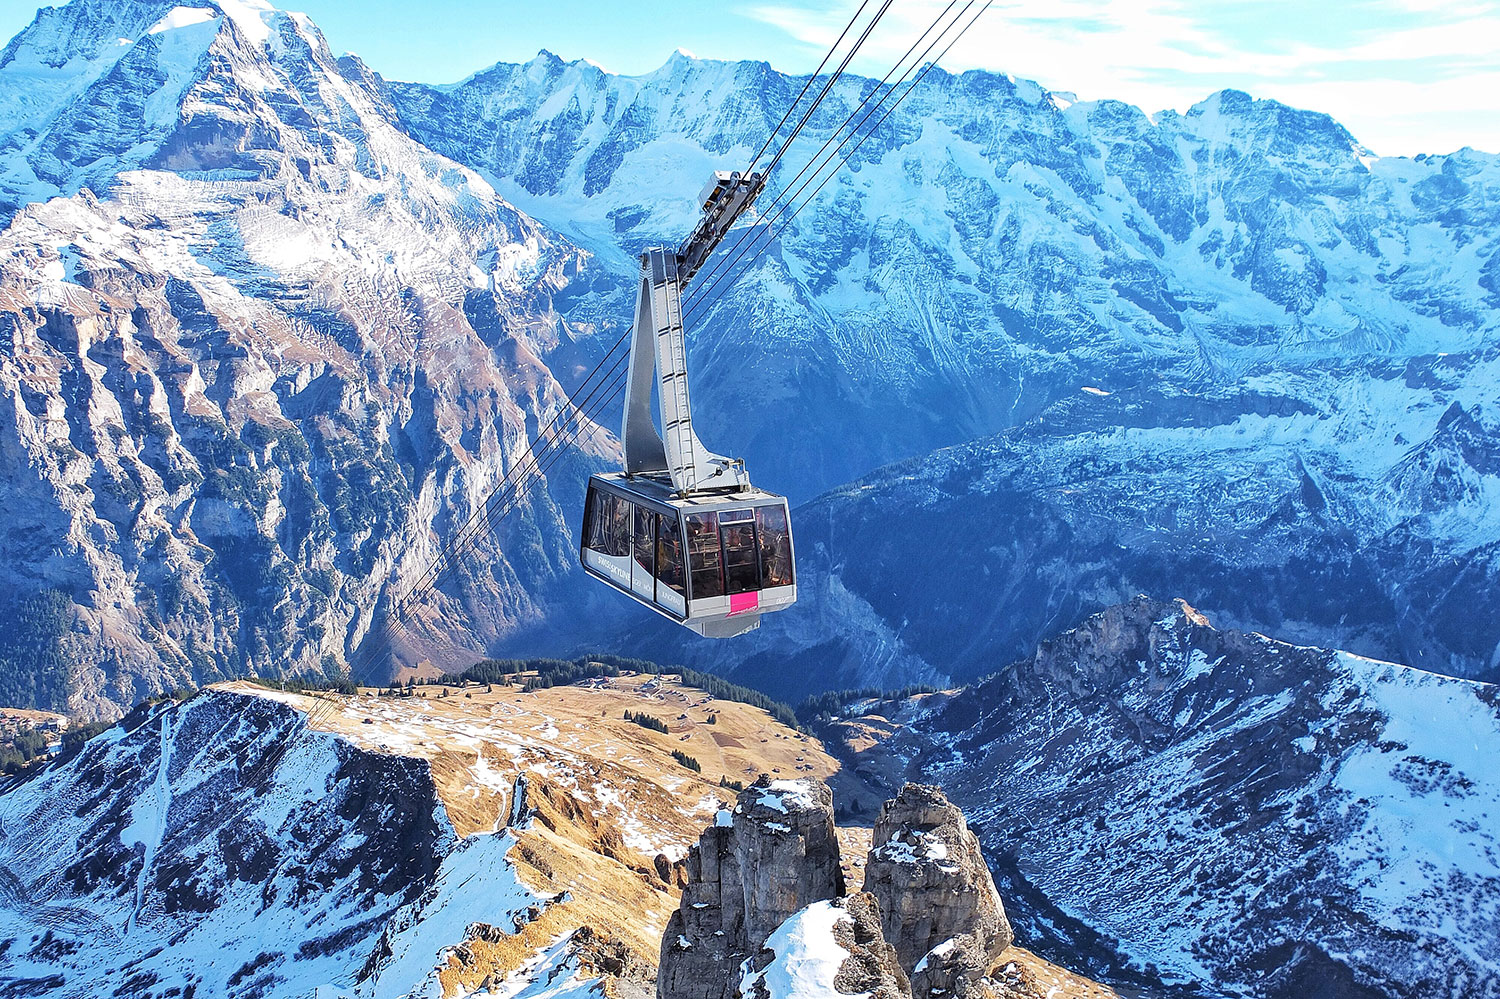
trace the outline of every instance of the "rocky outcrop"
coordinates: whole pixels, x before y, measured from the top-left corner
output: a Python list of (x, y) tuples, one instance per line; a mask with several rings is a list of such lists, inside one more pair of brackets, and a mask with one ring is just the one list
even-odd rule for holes
[(687, 857), (688, 882), (679, 910), (672, 916), (663, 939), (657, 992), (664, 999), (721, 999), (736, 996), (737, 978), (724, 972), (759, 954), (767, 938), (791, 916), (811, 903), (839, 897), (845, 890), (833, 817), (832, 791), (817, 779), (773, 780), (764, 776), (740, 794), (733, 810), (721, 810)]
[(791, 915), (812, 902), (842, 896), (845, 888), (834, 821), (832, 792), (826, 784), (816, 779), (773, 780), (763, 777), (739, 796), (732, 819), (744, 891), (745, 933), (754, 949)]
[(764, 776), (741, 794), (732, 812), (723, 809), (688, 856), (688, 886), (663, 938), (658, 985), (659, 999), (780, 999), (837, 993), (899, 999), (1000, 995), (985, 976), (1013, 938), (1000, 898), (963, 814), (934, 787), (910, 783), (882, 807), (866, 869), (865, 891), (844, 898), (830, 788), (816, 780), (772, 780)]
[(894, 799), (884, 803), (876, 823), (866, 868), (865, 889), (878, 903), (885, 937), (895, 946), (902, 968), (911, 976), (912, 993), (916, 998), (967, 993), (1014, 938), (990, 873), (984, 862), (977, 838), (968, 828), (961, 810), (950, 803), (937, 787), (908, 782)]
[(877, 999), (893, 999), (906, 993), (910, 987), (895, 947), (884, 938), (879, 904), (870, 893), (861, 892), (839, 901), (849, 921), (836, 924), (834, 932), (835, 940), (848, 951), (850, 956), (844, 960), (834, 984), (838, 992), (854, 995), (869, 995)]

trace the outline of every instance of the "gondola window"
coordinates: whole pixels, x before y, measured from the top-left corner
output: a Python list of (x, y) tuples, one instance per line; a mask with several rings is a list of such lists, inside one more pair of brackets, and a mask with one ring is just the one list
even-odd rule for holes
[(686, 518), (688, 548), (692, 590), (691, 596), (693, 600), (724, 595), (717, 514), (713, 513), (689, 514)]
[(786, 511), (784, 506), (768, 506), (756, 507), (756, 519), (762, 584), (764, 588), (792, 585), (794, 581), (793, 559)]

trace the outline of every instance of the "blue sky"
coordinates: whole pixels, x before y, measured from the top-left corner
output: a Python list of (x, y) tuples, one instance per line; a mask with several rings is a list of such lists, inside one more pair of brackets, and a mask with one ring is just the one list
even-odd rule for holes
[[(1378, 154), (1448, 152), (1465, 145), (1500, 153), (1500, 0), (1199, 0), (995, 0), (977, 25), (943, 62), (950, 70), (979, 67), (1009, 72), (1085, 99), (1115, 97), (1154, 110), (1186, 107), (1225, 86), (1332, 114)], [(277, 0), (278, 5), (307, 12), (321, 27), (335, 51), (353, 51), (389, 78), (451, 83), (495, 61), (525, 61), (543, 47), (569, 59), (586, 57), (617, 73), (644, 73), (660, 65), (676, 46), (706, 58), (761, 58), (786, 71), (810, 71), (857, 4), (857, 0), (750, 0), (736, 4), (671, 0), (602, 3), (597, 0)], [(855, 68), (880, 76), (947, 0), (896, 0)], [(30, 21), (36, 2), (0, 0), (0, 34), (7, 38)]]

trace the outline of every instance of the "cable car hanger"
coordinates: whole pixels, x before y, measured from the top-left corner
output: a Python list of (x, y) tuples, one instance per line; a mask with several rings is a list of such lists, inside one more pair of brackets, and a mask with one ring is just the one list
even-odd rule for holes
[[(705, 448), (693, 427), (681, 300), (682, 288), (762, 188), (764, 174), (717, 171), (698, 196), (704, 215), (680, 249), (652, 248), (641, 254), (635, 321), (631, 337), (622, 429), (623, 469), (627, 477), (668, 475), (677, 496), (686, 497), (709, 490), (750, 487), (750, 480), (742, 460), (724, 457)], [(660, 434), (651, 415), (652, 385), (656, 388), (661, 418)]]
[[(580, 543), (580, 563), (587, 574), (704, 637), (730, 637), (758, 627), (762, 613), (789, 607), (796, 599), (790, 518), (786, 498), (753, 487), (743, 461), (717, 454), (702, 444), (693, 425), (681, 297), (684, 285), (764, 186), (764, 174), (717, 171), (698, 196), (703, 215), (680, 248), (656, 247), (641, 253), (622, 419), (622, 472), (590, 476)], [(660, 412), (659, 430), (651, 408), (654, 387)]]

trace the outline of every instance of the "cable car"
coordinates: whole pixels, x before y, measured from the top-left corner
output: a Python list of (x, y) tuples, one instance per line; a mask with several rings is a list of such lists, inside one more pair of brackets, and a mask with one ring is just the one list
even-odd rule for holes
[[(700, 197), (705, 215), (681, 249), (655, 248), (641, 254), (635, 321), (631, 336), (622, 431), (623, 470), (590, 476), (580, 542), (580, 562), (587, 573), (667, 617), (707, 637), (731, 637), (758, 627), (763, 614), (790, 606), (796, 599), (794, 551), (787, 499), (752, 486), (743, 462), (708, 451), (693, 429), (681, 304), (681, 289), (759, 189), (763, 176), (716, 173)], [(653, 391), (660, 409), (659, 427), (652, 409)]]
[(627, 478), (621, 472), (592, 476), (588, 487), (580, 556), (584, 569), (597, 579), (706, 637), (730, 637), (758, 627), (761, 614), (789, 607), (796, 599), (792, 535), (786, 498), (751, 487), (713, 496), (678, 497), (669, 486), (646, 477)]

